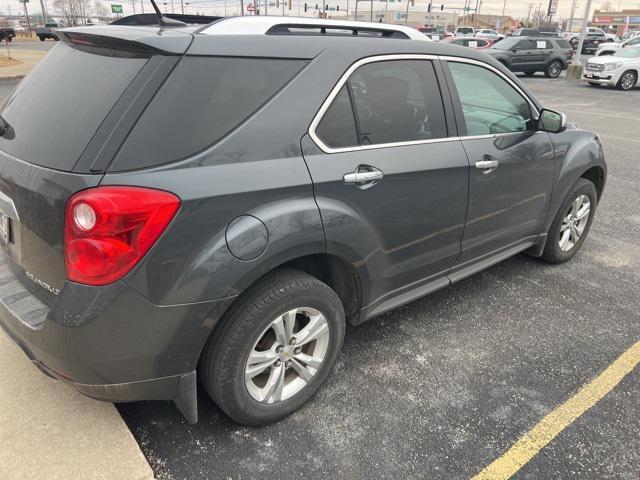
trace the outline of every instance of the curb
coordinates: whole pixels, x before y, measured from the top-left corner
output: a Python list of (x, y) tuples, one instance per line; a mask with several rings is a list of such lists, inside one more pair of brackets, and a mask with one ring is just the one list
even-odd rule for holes
[(4, 76), (0, 76), (0, 81), (7, 80), (20, 80), (22, 79), (27, 75), (23, 74), (21, 75), (14, 75)]

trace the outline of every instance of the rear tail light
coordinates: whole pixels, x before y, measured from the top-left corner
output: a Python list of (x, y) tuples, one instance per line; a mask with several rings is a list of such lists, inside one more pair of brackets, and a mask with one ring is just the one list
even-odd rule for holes
[(116, 186), (106, 186), (84, 190), (71, 197), (67, 203), (65, 218), (65, 261), (68, 280), (89, 285), (107, 285), (120, 279), (132, 269), (145, 255), (165, 230), (180, 206), (180, 199), (173, 194), (163, 191), (138, 187)]
[(572, 49), (570, 49), (567, 51), (568, 55), (569, 58), (573, 58), (574, 50)]

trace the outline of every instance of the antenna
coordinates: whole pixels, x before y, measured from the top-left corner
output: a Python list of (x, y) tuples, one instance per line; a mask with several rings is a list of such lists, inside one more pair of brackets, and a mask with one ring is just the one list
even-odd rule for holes
[(163, 15), (155, 1), (156, 0), (150, 0), (151, 3), (158, 17), (159, 25), (162, 26), (170, 27), (183, 26), (187, 26), (187, 24), (179, 20), (168, 18)]

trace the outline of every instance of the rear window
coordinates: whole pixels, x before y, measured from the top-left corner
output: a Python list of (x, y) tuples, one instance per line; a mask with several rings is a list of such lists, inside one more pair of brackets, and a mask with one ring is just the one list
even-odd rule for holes
[(123, 92), (145, 63), (146, 58), (124, 58), (94, 54), (60, 43), (53, 48), (48, 54), (19, 85), (4, 107), (2, 115), (15, 132), (14, 139), (0, 138), (0, 150), (27, 162), (59, 170), (70, 171), (105, 117)]
[(216, 143), (237, 127), (253, 114), (291, 80), (308, 63), (302, 60), (221, 57), (185, 57), (153, 99), (123, 146), (111, 170), (119, 171), (144, 168), (180, 160), (193, 155)]
[(460, 27), (456, 30), (460, 33), (466, 34), (471, 33), (473, 33), (473, 28), (469, 27)]

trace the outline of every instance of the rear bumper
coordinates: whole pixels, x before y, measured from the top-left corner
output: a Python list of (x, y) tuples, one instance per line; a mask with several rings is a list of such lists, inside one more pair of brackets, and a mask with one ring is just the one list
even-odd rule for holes
[(67, 282), (41, 322), (27, 322), (18, 315), (18, 296), (23, 302), (28, 293), (16, 296), (15, 283), (10, 296), (2, 294), (6, 279), (0, 283), (0, 326), (21, 348), (34, 364), (47, 375), (65, 381), (87, 396), (101, 400), (116, 402), (147, 400), (179, 400), (186, 384), (195, 389), (195, 371), (200, 353), (212, 329), (232, 299), (176, 306), (157, 306), (124, 284), (117, 283), (104, 287), (88, 287)]

